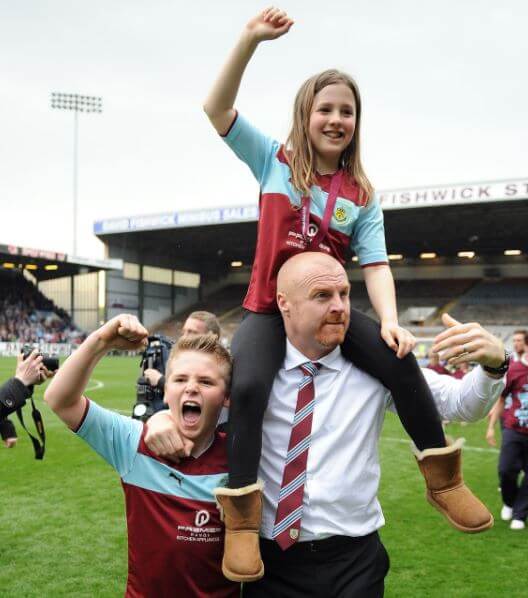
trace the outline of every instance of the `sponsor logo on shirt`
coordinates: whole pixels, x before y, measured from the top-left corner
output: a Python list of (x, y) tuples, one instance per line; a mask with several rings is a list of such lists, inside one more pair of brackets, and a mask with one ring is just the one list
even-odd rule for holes
[(175, 479), (178, 483), (180, 487), (181, 486), (183, 479), (182, 477), (178, 475), (173, 472), (171, 472), (170, 474), (169, 472), (169, 477), (171, 477)]
[(520, 427), (528, 427), (528, 385), (524, 385), (523, 392), (519, 392), (518, 396), (520, 403), (520, 407), (514, 411), (514, 415), (518, 420)]
[(318, 231), (319, 230), (317, 225), (313, 223), (310, 223), (308, 227), (307, 232), (308, 236), (311, 238), (315, 237)]
[(195, 524), (197, 527), (201, 527), (207, 524), (210, 520), (210, 515), (208, 511), (204, 510), (200, 510), (196, 512), (195, 520)]
[(211, 521), (211, 515), (209, 511), (204, 509), (196, 511), (195, 515), (193, 525), (177, 525), (177, 531), (176, 540), (181, 542), (204, 543), (216, 543), (221, 542), (223, 535), (223, 527), (217, 523)]

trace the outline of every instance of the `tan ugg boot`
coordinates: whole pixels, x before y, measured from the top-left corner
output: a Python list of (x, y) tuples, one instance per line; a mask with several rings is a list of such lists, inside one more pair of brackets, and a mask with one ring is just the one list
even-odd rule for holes
[(445, 516), (451, 525), (462, 532), (473, 533), (484, 531), (492, 527), (494, 520), (492, 515), (485, 506), (470, 490), (465, 484), (462, 476), (461, 459), (461, 449), (465, 439), (460, 439), (444, 448), (427, 449), (423, 451), (414, 450), (419, 467), (425, 479), (427, 489), (426, 498), (433, 506)]
[(225, 526), (225, 541), (222, 571), (226, 578), (236, 582), (247, 582), (259, 580), (264, 575), (264, 566), (260, 555), (259, 536), (262, 514), (262, 497), (263, 483), (259, 481), (256, 483), (239, 489), (221, 488), (216, 488), (214, 492)]

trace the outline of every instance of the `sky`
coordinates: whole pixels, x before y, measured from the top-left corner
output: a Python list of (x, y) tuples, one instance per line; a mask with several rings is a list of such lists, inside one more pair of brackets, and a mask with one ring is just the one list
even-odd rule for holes
[[(21, 0), (0, 3), (0, 244), (13, 244), (70, 253), (72, 248), (73, 146), (73, 113), (50, 108), (51, 91), (102, 96), (104, 113), (79, 115), (78, 162), (78, 254), (85, 257), (103, 258), (103, 245), (93, 236), (93, 221), (107, 218), (230, 205), (256, 204), (259, 190), (247, 167), (236, 159), (214, 132), (201, 108), (207, 91), (246, 22), (267, 5), (253, 0), (197, 0), (190, 2), (159, 0)], [(525, 177), (528, 173), (528, 80), (526, 76), (528, 5), (524, 0), (445, 0), (441, 3), (421, 0), (292, 0), (281, 5), (296, 22), (286, 37), (260, 45), (246, 72), (235, 106), (264, 132), (283, 141), (288, 132), (295, 93), (304, 79), (326, 68), (339, 68), (351, 74), (358, 82), (363, 101), (362, 158), (367, 173), (377, 190)]]

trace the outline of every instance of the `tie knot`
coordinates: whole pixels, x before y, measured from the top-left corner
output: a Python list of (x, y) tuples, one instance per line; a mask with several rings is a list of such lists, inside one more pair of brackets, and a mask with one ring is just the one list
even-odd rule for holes
[(299, 366), (305, 376), (315, 377), (319, 372), (321, 365), (320, 363), (309, 361)]

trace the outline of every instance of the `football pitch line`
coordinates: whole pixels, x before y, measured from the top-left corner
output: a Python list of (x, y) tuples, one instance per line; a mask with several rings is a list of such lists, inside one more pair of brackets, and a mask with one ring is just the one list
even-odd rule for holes
[[(464, 451), (469, 451), (487, 453), (491, 453), (495, 454), (499, 453), (499, 449), (490, 447), (491, 448), (486, 448), (476, 447), (465, 444), (464, 443), (463, 448)], [(382, 437), (382, 440), (390, 442), (410, 444), (409, 440), (401, 438), (389, 437)]]
[[(93, 384), (88, 386), (85, 390), (85, 392), (91, 392), (97, 390), (99, 390), (105, 387), (105, 384), (101, 381), (94, 379), (90, 379), (90, 382)], [(110, 409), (113, 411), (124, 415), (129, 415), (131, 410)]]
[(84, 391), (87, 392), (98, 390), (104, 388), (105, 384), (101, 381), (94, 379), (90, 379), (89, 383), (92, 383), (92, 385), (89, 384)]

